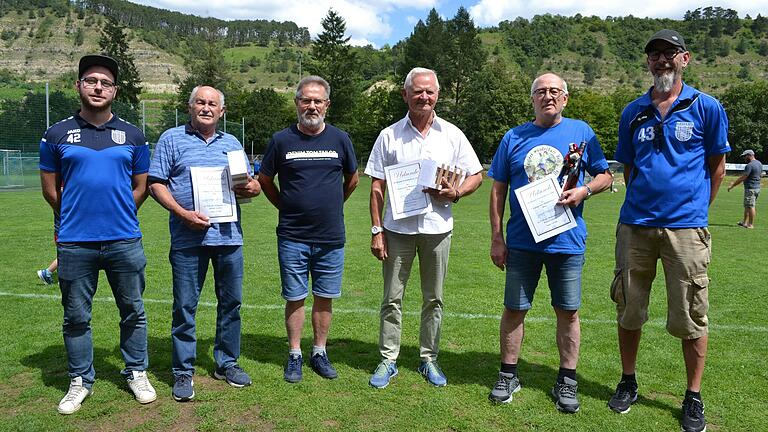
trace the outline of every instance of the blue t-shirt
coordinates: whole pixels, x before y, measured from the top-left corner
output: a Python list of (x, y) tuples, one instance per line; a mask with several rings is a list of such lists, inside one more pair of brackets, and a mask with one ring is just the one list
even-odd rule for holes
[(488, 175), (495, 180), (509, 185), (509, 201), (510, 215), (506, 229), (506, 244), (508, 248), (547, 253), (581, 254), (585, 252), (587, 231), (582, 215), (584, 202), (571, 210), (577, 223), (576, 227), (545, 240), (536, 243), (529, 229), (514, 190), (536, 180), (552, 174), (559, 174), (571, 143), (578, 145), (582, 142), (586, 142), (577, 187), (583, 185), (584, 170), (594, 176), (608, 169), (608, 164), (593, 130), (583, 121), (566, 118), (562, 118), (561, 122), (551, 128), (543, 128), (529, 122), (509, 130), (503, 138), (493, 159)]
[[(228, 158), (226, 152), (243, 149), (239, 141), (232, 135), (218, 131), (208, 141), (188, 124), (166, 130), (160, 137), (154, 152), (149, 172), (149, 182), (166, 184), (176, 202), (185, 209), (194, 211), (194, 198), (192, 189), (190, 167), (223, 167), (228, 165)], [(234, 246), (243, 244), (242, 228), (240, 222), (240, 209), (238, 204), (238, 222), (212, 223), (206, 230), (193, 230), (184, 225), (182, 221), (171, 212), (169, 218), (169, 225), (171, 236), (171, 249), (176, 250), (201, 246)], [(246, 162), (250, 171), (250, 163)]]
[(707, 158), (729, 152), (731, 148), (728, 143), (728, 118), (721, 104), (715, 98), (684, 84), (681, 93), (673, 104), (663, 122), (651, 99), (651, 90), (628, 105), (623, 111), (619, 126), (619, 137), (615, 157), (618, 161), (632, 166), (625, 199), (619, 218), (620, 223), (655, 227), (682, 228), (704, 227), (708, 225), (708, 210), (711, 185)]
[(139, 129), (114, 115), (105, 125), (96, 127), (80, 117), (79, 112), (73, 116), (54, 124), (46, 132), (40, 144), (39, 170), (58, 173), (64, 187), (62, 191), (58, 242), (114, 241), (142, 237), (133, 196), (132, 176), (148, 172), (149, 163), (149, 150), (143, 134)]
[(301, 133), (295, 124), (274, 134), (263, 157), (260, 172), (269, 177), (276, 177), (279, 182), (280, 196), (279, 220), (277, 228), (277, 235), (293, 241), (310, 243), (343, 244), (345, 240), (345, 233), (343, 207), (344, 203), (344, 174), (354, 174), (357, 168), (357, 163), (352, 143), (347, 133), (327, 123), (324, 129), (319, 135), (311, 136)]

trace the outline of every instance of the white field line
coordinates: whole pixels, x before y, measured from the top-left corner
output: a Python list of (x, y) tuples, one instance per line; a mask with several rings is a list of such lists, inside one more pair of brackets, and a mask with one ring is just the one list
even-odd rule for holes
[[(768, 333), (768, 326), (761, 326), (730, 324), (710, 324), (710, 329), (717, 331), (731, 331)], [(444, 317), (473, 320), (488, 320), (499, 321), (499, 314), (459, 313), (447, 311), (443, 313)], [(20, 293), (0, 292), (0, 297), (6, 297), (53, 300), (60, 303), (61, 295), (27, 293)], [(342, 308), (334, 307), (333, 312), (339, 314), (358, 314), (379, 315), (379, 309), (361, 308)], [(284, 304), (270, 304), (258, 305), (244, 304), (240, 307), (245, 309), (262, 310), (284, 310)], [(581, 322), (585, 324), (591, 324), (615, 326), (616, 320), (582, 318)], [(555, 322), (554, 317), (540, 317), (532, 316), (526, 318), (526, 322)], [(173, 300), (144, 298), (144, 303), (164, 304), (171, 305)], [(666, 323), (662, 320), (650, 320), (645, 324), (655, 327), (664, 328)], [(94, 297), (95, 302), (114, 302), (114, 297)], [(201, 301), (198, 306), (215, 308), (217, 303)], [(403, 315), (419, 316), (421, 312), (415, 311), (403, 311)]]

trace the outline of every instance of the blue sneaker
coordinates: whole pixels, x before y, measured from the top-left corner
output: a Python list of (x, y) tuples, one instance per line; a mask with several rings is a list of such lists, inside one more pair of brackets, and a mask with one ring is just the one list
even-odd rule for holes
[(293, 383), (297, 383), (301, 381), (302, 377), (302, 371), (303, 359), (301, 355), (295, 355), (289, 354), (287, 362), (284, 369), (284, 378), (286, 382)]
[(185, 402), (193, 399), (195, 395), (194, 388), (193, 389), (194, 384), (191, 376), (183, 375), (179, 375), (175, 377), (175, 381), (172, 392), (173, 399), (179, 402)]
[(328, 379), (334, 379), (338, 377), (337, 372), (329, 360), (325, 352), (314, 355), (310, 357), (310, 365), (313, 371), (322, 377)]
[(54, 284), (53, 274), (47, 269), (37, 270), (37, 275), (41, 281), (47, 285), (51, 285)]
[(392, 378), (398, 375), (398, 370), (396, 366), (396, 363), (388, 360), (383, 360), (377, 367), (374, 372), (369, 381), (370, 385), (375, 388), (384, 388), (388, 386)]
[(422, 362), (417, 371), (431, 384), (438, 387), (447, 386), (447, 380), (436, 361), (431, 361), (427, 362)]
[(214, 373), (215, 379), (224, 380), (230, 385), (237, 388), (241, 388), (252, 384), (251, 378), (247, 374), (239, 365), (235, 364), (225, 370), (217, 367)]

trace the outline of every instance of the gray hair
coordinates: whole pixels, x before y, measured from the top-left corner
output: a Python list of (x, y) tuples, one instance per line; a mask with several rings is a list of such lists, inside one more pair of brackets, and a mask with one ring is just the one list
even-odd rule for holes
[(532, 83), (531, 87), (530, 96), (533, 96), (536, 89), (536, 86), (539, 80), (542, 76), (551, 74), (559, 78), (562, 83), (564, 93), (567, 95), (569, 94), (567, 84), (565, 80), (563, 78), (556, 74), (549, 72), (548, 72), (538, 76)]
[(297, 99), (301, 98), (303, 94), (303, 87), (309, 84), (317, 84), (322, 86), (325, 90), (325, 98), (329, 100), (331, 92), (330, 84), (323, 78), (319, 76), (315, 75), (310, 75), (300, 80), (297, 86), (295, 97)]
[[(199, 85), (195, 87), (194, 87), (191, 93), (188, 101), (188, 105), (191, 106), (194, 104), (197, 94), (197, 93), (201, 87), (205, 87), (206, 85)], [(209, 86), (207, 86), (213, 88), (219, 95), (220, 101), (220, 105), (223, 106), (225, 105), (225, 97), (223, 93), (219, 90), (213, 87)]]
[(432, 74), (435, 78), (435, 82), (438, 92), (440, 88), (438, 79), (435, 71), (433, 70), (421, 67), (415, 67), (410, 70), (406, 76), (403, 87), (404, 90), (412, 89), (414, 76), (419, 75), (428, 74)]

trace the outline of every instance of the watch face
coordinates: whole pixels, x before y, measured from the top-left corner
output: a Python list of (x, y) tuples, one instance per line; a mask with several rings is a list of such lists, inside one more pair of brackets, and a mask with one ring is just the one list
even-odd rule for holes
[(379, 233), (384, 231), (382, 227), (374, 226), (371, 229), (371, 233), (374, 235)]

